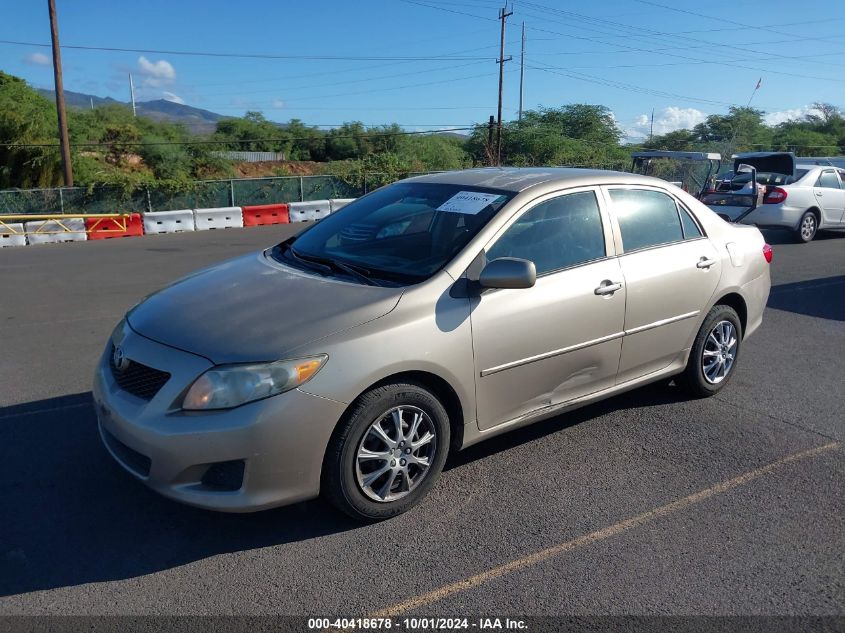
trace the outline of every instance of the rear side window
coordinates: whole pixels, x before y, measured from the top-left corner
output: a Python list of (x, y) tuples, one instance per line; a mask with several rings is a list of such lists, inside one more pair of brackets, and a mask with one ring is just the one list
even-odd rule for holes
[(824, 171), (819, 178), (816, 185), (818, 187), (834, 189), (840, 189), (839, 181), (834, 171), (830, 170), (828, 171)]
[(683, 207), (679, 207), (684, 239), (694, 239), (702, 236), (701, 231), (687, 210)]
[(675, 200), (666, 194), (657, 191), (633, 189), (611, 189), (610, 194), (613, 204), (613, 209), (619, 223), (623, 245), (625, 252), (681, 241), (685, 238)]

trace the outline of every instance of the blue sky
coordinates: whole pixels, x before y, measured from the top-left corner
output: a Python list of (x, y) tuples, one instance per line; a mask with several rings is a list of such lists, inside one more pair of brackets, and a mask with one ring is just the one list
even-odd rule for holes
[[(369, 125), (397, 122), (409, 129), (447, 128), (486, 120), (497, 108), (498, 0), (312, 0), (308, 2), (256, 0), (238, 3), (210, 0), (124, 2), (99, 0), (57, 0), (62, 45), (156, 50), (170, 52), (133, 52), (63, 49), (65, 89), (128, 100), (127, 73), (132, 71), (139, 100), (165, 98), (235, 116), (254, 108), (277, 122), (298, 118), (310, 124), (329, 126), (357, 119)], [(593, 3), (556, 0), (515, 1), (508, 23), (506, 54), (515, 58), (505, 66), (505, 119), (516, 118), (519, 95), (520, 26), (526, 24), (525, 108), (552, 107), (575, 102), (606, 104), (632, 139), (648, 133), (648, 118), (655, 109), (655, 133), (697, 124), (708, 114), (724, 112), (730, 104), (746, 105), (760, 77), (763, 83), (750, 103), (768, 112), (772, 123), (803, 114), (815, 100), (845, 105), (845, 2), (826, 0), (789, 1), (779, 0), (713, 0), (707, 3), (684, 0), (608, 0)], [(50, 43), (46, 1), (0, 0), (0, 41)], [(53, 84), (48, 47), (0, 43), (0, 68), (43, 88)], [(182, 55), (178, 51), (307, 57), (333, 57), (341, 59), (276, 59)]]

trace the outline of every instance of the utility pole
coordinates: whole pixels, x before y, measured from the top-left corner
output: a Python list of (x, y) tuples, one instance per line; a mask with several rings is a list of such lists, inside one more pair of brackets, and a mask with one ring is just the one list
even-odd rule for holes
[(653, 138), (654, 118), (654, 109), (652, 109), (651, 118), (651, 122), (649, 139), (650, 143)]
[(62, 76), (61, 58), (55, 0), (48, 0), (48, 7), (51, 30), (55, 93), (62, 160), (65, 186), (73, 187), (73, 176), (69, 143)]
[(514, 11), (508, 11), (506, 6), (499, 11), (499, 19), (501, 23), (500, 48), (500, 56), (497, 62), (500, 66), (499, 71), (497, 130), (496, 159), (496, 164), (501, 165), (502, 127), (502, 110), (503, 88), (503, 73), (504, 63), (513, 59), (509, 56), (506, 60), (504, 55), (506, 18), (512, 15)]
[(493, 139), (495, 123), (495, 117), (492, 115), (490, 115), (488, 125), (488, 139), (487, 148), (488, 162), (491, 167), (495, 161), (493, 153), (494, 151)]
[(133, 114), (133, 118), (137, 116), (136, 111), (135, 94), (133, 81), (131, 73), (129, 73), (129, 79), (130, 95)]
[(524, 85), (525, 53), (525, 24), (523, 20), (522, 25), (521, 50), (520, 81), (519, 102), (519, 112), (518, 119), (520, 122), (522, 118), (523, 108)]

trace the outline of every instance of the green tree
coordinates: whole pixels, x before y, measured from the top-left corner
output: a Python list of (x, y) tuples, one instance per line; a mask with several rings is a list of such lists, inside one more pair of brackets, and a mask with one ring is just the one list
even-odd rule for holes
[(23, 80), (0, 71), (0, 143), (20, 144), (15, 146), (0, 145), (0, 188), (20, 187), (24, 188), (57, 186), (61, 184), (61, 170), (60, 155), (57, 147), (36, 147), (45, 144), (56, 144), (58, 140), (56, 113), (54, 105), (29, 87)]

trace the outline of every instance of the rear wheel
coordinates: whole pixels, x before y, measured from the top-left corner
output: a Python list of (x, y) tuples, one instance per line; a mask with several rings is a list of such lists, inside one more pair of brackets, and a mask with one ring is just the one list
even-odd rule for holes
[(742, 334), (740, 319), (734, 309), (725, 305), (716, 305), (710, 311), (702, 324), (692, 347), (686, 369), (676, 380), (677, 384), (694, 397), (708, 397), (714, 395), (724, 388), (733, 375), (740, 351)]
[(370, 391), (360, 397), (335, 433), (328, 447), (323, 472), (323, 493), (332, 504), (357, 520), (372, 521), (390, 518), (406, 511), (418, 503), (434, 485), (445, 463), (450, 442), (450, 428), (448, 415), (438, 399), (420, 384), (404, 383), (383, 386)]
[(800, 243), (807, 243), (813, 240), (818, 229), (818, 219), (813, 211), (806, 211), (802, 217), (795, 235)]

